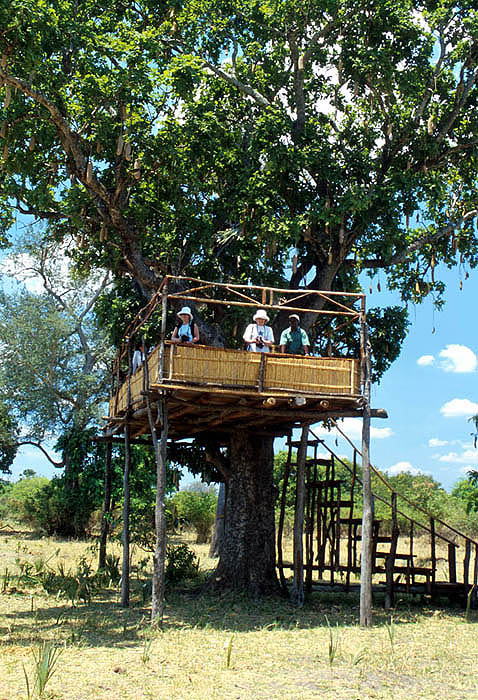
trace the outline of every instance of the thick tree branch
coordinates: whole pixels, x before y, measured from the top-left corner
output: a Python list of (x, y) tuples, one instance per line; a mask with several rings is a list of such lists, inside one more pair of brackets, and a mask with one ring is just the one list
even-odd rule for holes
[(37, 447), (45, 456), (52, 465), (56, 468), (63, 468), (65, 465), (64, 459), (60, 462), (55, 462), (52, 458), (41, 444), (41, 443), (30, 440), (22, 440), (17, 443), (18, 448), (23, 445), (31, 445)]

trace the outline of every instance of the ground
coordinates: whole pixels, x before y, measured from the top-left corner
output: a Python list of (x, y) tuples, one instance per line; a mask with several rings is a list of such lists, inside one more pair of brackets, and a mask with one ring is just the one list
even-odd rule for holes
[[(45, 696), (54, 700), (135, 700), (221, 699), (268, 700), (276, 699), (367, 700), (372, 699), (421, 700), (478, 698), (478, 682), (474, 666), (478, 654), (477, 613), (453, 609), (425, 607), (416, 601), (400, 599), (392, 615), (377, 607), (372, 628), (364, 631), (358, 627), (358, 599), (353, 596), (334, 597), (317, 593), (300, 611), (281, 599), (257, 601), (229, 594), (219, 597), (182, 592), (168, 595), (163, 632), (149, 627), (149, 604), (145, 605), (134, 580), (131, 609), (120, 609), (118, 589), (111, 587), (94, 596), (90, 605), (47, 594), (38, 586), (15, 586), (5, 572), (15, 573), (20, 562), (51, 558), (49, 566), (62, 562), (65, 569), (75, 566), (82, 555), (94, 559), (88, 544), (35, 538), (27, 533), (1, 533), (0, 540), (0, 623), (2, 670), (0, 677), (0, 700), (24, 700), (27, 696), (24, 668), (31, 681), (35, 675), (33, 653), (41, 640), (51, 640), (63, 648), (57, 669), (47, 686)], [(198, 547), (202, 567), (213, 568), (214, 562), (206, 557), (207, 546)], [(136, 561), (145, 555), (136, 550)]]

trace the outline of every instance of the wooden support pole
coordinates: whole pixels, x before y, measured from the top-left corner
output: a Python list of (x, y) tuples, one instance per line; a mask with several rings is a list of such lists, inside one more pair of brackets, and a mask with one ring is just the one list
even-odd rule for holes
[[(156, 459), (156, 492), (155, 515), (156, 541), (153, 559), (152, 600), (151, 623), (162, 625), (164, 609), (165, 575), (166, 547), (167, 547), (165, 502), (166, 480), (167, 443), (168, 437), (168, 403), (166, 391), (161, 391), (158, 406), (158, 411), (161, 427), (161, 435), (158, 441), (156, 425), (153, 415), (150, 398), (149, 367), (145, 362), (145, 372), (146, 398), (148, 418)], [(163, 311), (161, 335), (162, 339), (162, 348), (164, 352), (164, 338), (166, 325), (165, 302), (168, 298), (163, 294)], [(164, 366), (160, 362), (159, 373), (161, 378)]]
[(98, 566), (99, 570), (104, 570), (106, 566), (106, 555), (107, 539), (109, 532), (109, 520), (111, 508), (112, 474), (112, 442), (111, 440), (106, 443), (105, 450), (104, 490), (104, 497), (102, 515), (99, 548), (99, 557)]
[(129, 416), (131, 409), (131, 385), (132, 363), (131, 345), (128, 341), (128, 364), (129, 364), (127, 392), (127, 406), (124, 430), (125, 450), (123, 480), (123, 516), (122, 539), (123, 550), (122, 569), (121, 592), (121, 604), (124, 608), (129, 606), (130, 590), (130, 532), (129, 528), (130, 512), (130, 472), (131, 462), (130, 433)]
[(397, 494), (393, 491), (391, 498), (392, 530), (390, 549), (386, 562), (386, 583), (385, 604), (385, 608), (388, 609), (392, 608), (394, 604), (394, 589), (393, 585), (394, 581), (393, 577), (394, 571), (395, 559), (399, 535), (399, 531), (397, 515)]
[[(168, 289), (167, 280), (163, 287), (161, 296), (162, 306), (161, 324), (160, 347), (158, 357), (158, 383), (162, 383), (164, 376), (165, 354), (166, 327), (167, 319)], [(149, 389), (149, 375), (146, 381)]]
[(361, 565), (360, 608), (360, 627), (369, 627), (372, 623), (372, 536), (373, 514), (369, 449), (370, 443), (370, 391), (371, 387), (370, 368), (370, 358), (367, 326), (364, 312), (361, 316), (361, 324), (362, 376), (364, 401), (362, 435), (362, 475), (363, 497), (362, 536)]
[(469, 573), (471, 553), (471, 542), (468, 538), (465, 541), (465, 555), (463, 565), (463, 577), (465, 592), (465, 596), (468, 592), (469, 578)]
[(300, 445), (297, 453), (296, 488), (296, 495), (294, 525), (293, 558), (293, 584), (291, 592), (291, 601), (298, 606), (301, 607), (304, 601), (304, 563), (303, 542), (304, 520), (305, 490), (305, 464), (307, 452), (308, 424), (303, 424)]
[(291, 467), (292, 451), (291, 437), (289, 434), (288, 445), (288, 457), (284, 469), (283, 484), (277, 534), (277, 563), (279, 571), (279, 577), (282, 590), (286, 594), (288, 590), (283, 567), (283, 550), (282, 546), (283, 534), (287, 496), (287, 489)]
[(121, 591), (121, 605), (124, 607), (129, 607), (130, 589), (130, 543), (129, 528), (130, 506), (130, 482), (129, 478), (130, 474), (131, 459), (130, 440), (130, 429), (129, 422), (127, 419), (124, 428), (125, 450), (123, 480), (123, 518), (122, 539), (123, 551), (122, 568)]
[(153, 557), (153, 577), (151, 622), (162, 624), (164, 609), (165, 570), (166, 550), (166, 521), (165, 506), (166, 472), (168, 425), (168, 410), (167, 399), (164, 394), (160, 400), (161, 426), (160, 440), (154, 437), (157, 469), (157, 482), (155, 512), (156, 540), (155, 551)]
[(353, 565), (352, 550), (352, 522), (354, 514), (354, 492), (357, 468), (357, 450), (354, 448), (353, 456), (352, 477), (350, 487), (350, 502), (349, 517), (347, 529), (348, 529), (347, 536), (347, 561), (346, 584), (346, 590), (349, 591), (351, 570)]
[(449, 579), (449, 583), (456, 583), (457, 580), (456, 575), (456, 545), (452, 544), (448, 544), (448, 557)]
[[(436, 543), (435, 526), (435, 522), (434, 518), (430, 518), (431, 543), (431, 567), (432, 571), (431, 576), (431, 584), (434, 585), (436, 576)], [(432, 593), (432, 590), (429, 591)]]

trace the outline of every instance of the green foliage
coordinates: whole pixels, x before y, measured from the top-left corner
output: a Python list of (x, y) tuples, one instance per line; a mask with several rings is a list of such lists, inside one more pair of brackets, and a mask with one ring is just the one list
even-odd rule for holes
[(165, 579), (166, 585), (174, 585), (183, 581), (198, 578), (199, 568), (199, 560), (193, 551), (185, 544), (169, 545), (167, 548), (166, 560)]
[(34, 661), (34, 665), (33, 684), (30, 683), (25, 667), (23, 665), (28, 700), (35, 697), (43, 698), (45, 689), (47, 684), (55, 672), (59, 658), (64, 649), (54, 646), (50, 641), (42, 641), (36, 650), (32, 650)]
[(217, 503), (217, 495), (214, 487), (201, 487), (200, 491), (194, 488), (180, 491), (173, 496), (171, 500), (172, 507), (175, 508), (180, 524), (195, 528), (197, 537), (196, 543), (206, 543), (210, 536), (211, 528), (214, 522)]
[(10, 468), (15, 458), (18, 447), (18, 427), (8, 408), (4, 402), (0, 399), (0, 472), (6, 473), (10, 473)]
[[(151, 295), (165, 271), (234, 280), (256, 279), (268, 284), (341, 289), (358, 287), (361, 271), (381, 272), (408, 302), (433, 293), (439, 305), (444, 288), (438, 276), (438, 263), (477, 265), (478, 251), (473, 225), (477, 193), (476, 176), (478, 109), (476, 97), (476, 13), (467, 0), (426, 6), (392, 0), (380, 0), (372, 7), (349, 0), (336, 4), (315, 3), (306, 9), (297, 2), (234, 4), (189, 0), (173, 8), (144, 1), (119, 5), (66, 1), (58, 5), (27, 0), (2, 4), (4, 66), (1, 199), (3, 228), (9, 224), (15, 204), (44, 221), (47, 238), (68, 242), (67, 252), (84, 272), (100, 267), (111, 269), (121, 281), (110, 301), (122, 329), (138, 304), (138, 290), (124, 294), (124, 274), (134, 277), (142, 294)], [(208, 323), (224, 323), (229, 342), (234, 345), (232, 330), (238, 314), (211, 313)], [(403, 337), (403, 320), (391, 311), (389, 321), (397, 324), (396, 338)], [(291, 277), (289, 266), (293, 250), (299, 259)], [(117, 332), (102, 310), (111, 338)], [(377, 374), (387, 368), (384, 353)]]
[(49, 480), (44, 477), (30, 476), (32, 477), (23, 478), (7, 487), (0, 495), (0, 517), (8, 517), (26, 524), (36, 526), (34, 519), (32, 521), (31, 503), (34, 502), (44, 488), (49, 484)]
[(452, 496), (459, 500), (464, 505), (467, 515), (478, 512), (478, 485), (476, 476), (477, 472), (475, 472), (469, 476), (461, 478), (455, 485), (452, 492)]

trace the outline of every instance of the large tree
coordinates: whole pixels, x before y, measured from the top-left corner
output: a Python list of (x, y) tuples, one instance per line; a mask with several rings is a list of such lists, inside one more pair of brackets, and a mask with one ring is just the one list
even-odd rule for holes
[[(439, 304), (443, 289), (437, 265), (476, 264), (476, 167), (478, 138), (477, 61), (478, 18), (472, 0), (380, 0), (227, 2), (206, 0), (166, 4), (145, 0), (119, 2), (0, 0), (1, 50), (3, 168), (0, 189), (5, 219), (15, 207), (46, 222), (48, 235), (70, 241), (79, 266), (103, 266), (134, 279), (145, 297), (150, 296), (166, 271), (325, 289), (357, 289), (362, 271), (383, 275), (409, 301), (433, 292)], [(247, 473), (234, 442), (226, 457), (211, 448), (226, 480), (235, 480), (228, 492), (230, 515), (250, 519), (239, 531), (257, 537), (255, 558), (247, 558), (245, 537), (232, 540), (219, 566), (222, 579), (231, 582), (238, 561), (244, 562), (239, 584), (257, 591), (270, 586), (271, 528), (262, 506), (271, 514), (272, 453), (266, 444), (261, 452), (261, 469)], [(401, 340), (406, 320), (400, 309), (376, 314), (381, 331), (388, 325)], [(203, 322), (200, 329), (213, 343), (221, 339), (214, 324)], [(252, 454), (258, 450), (254, 434), (236, 435)], [(389, 345), (390, 357), (399, 350)]]

